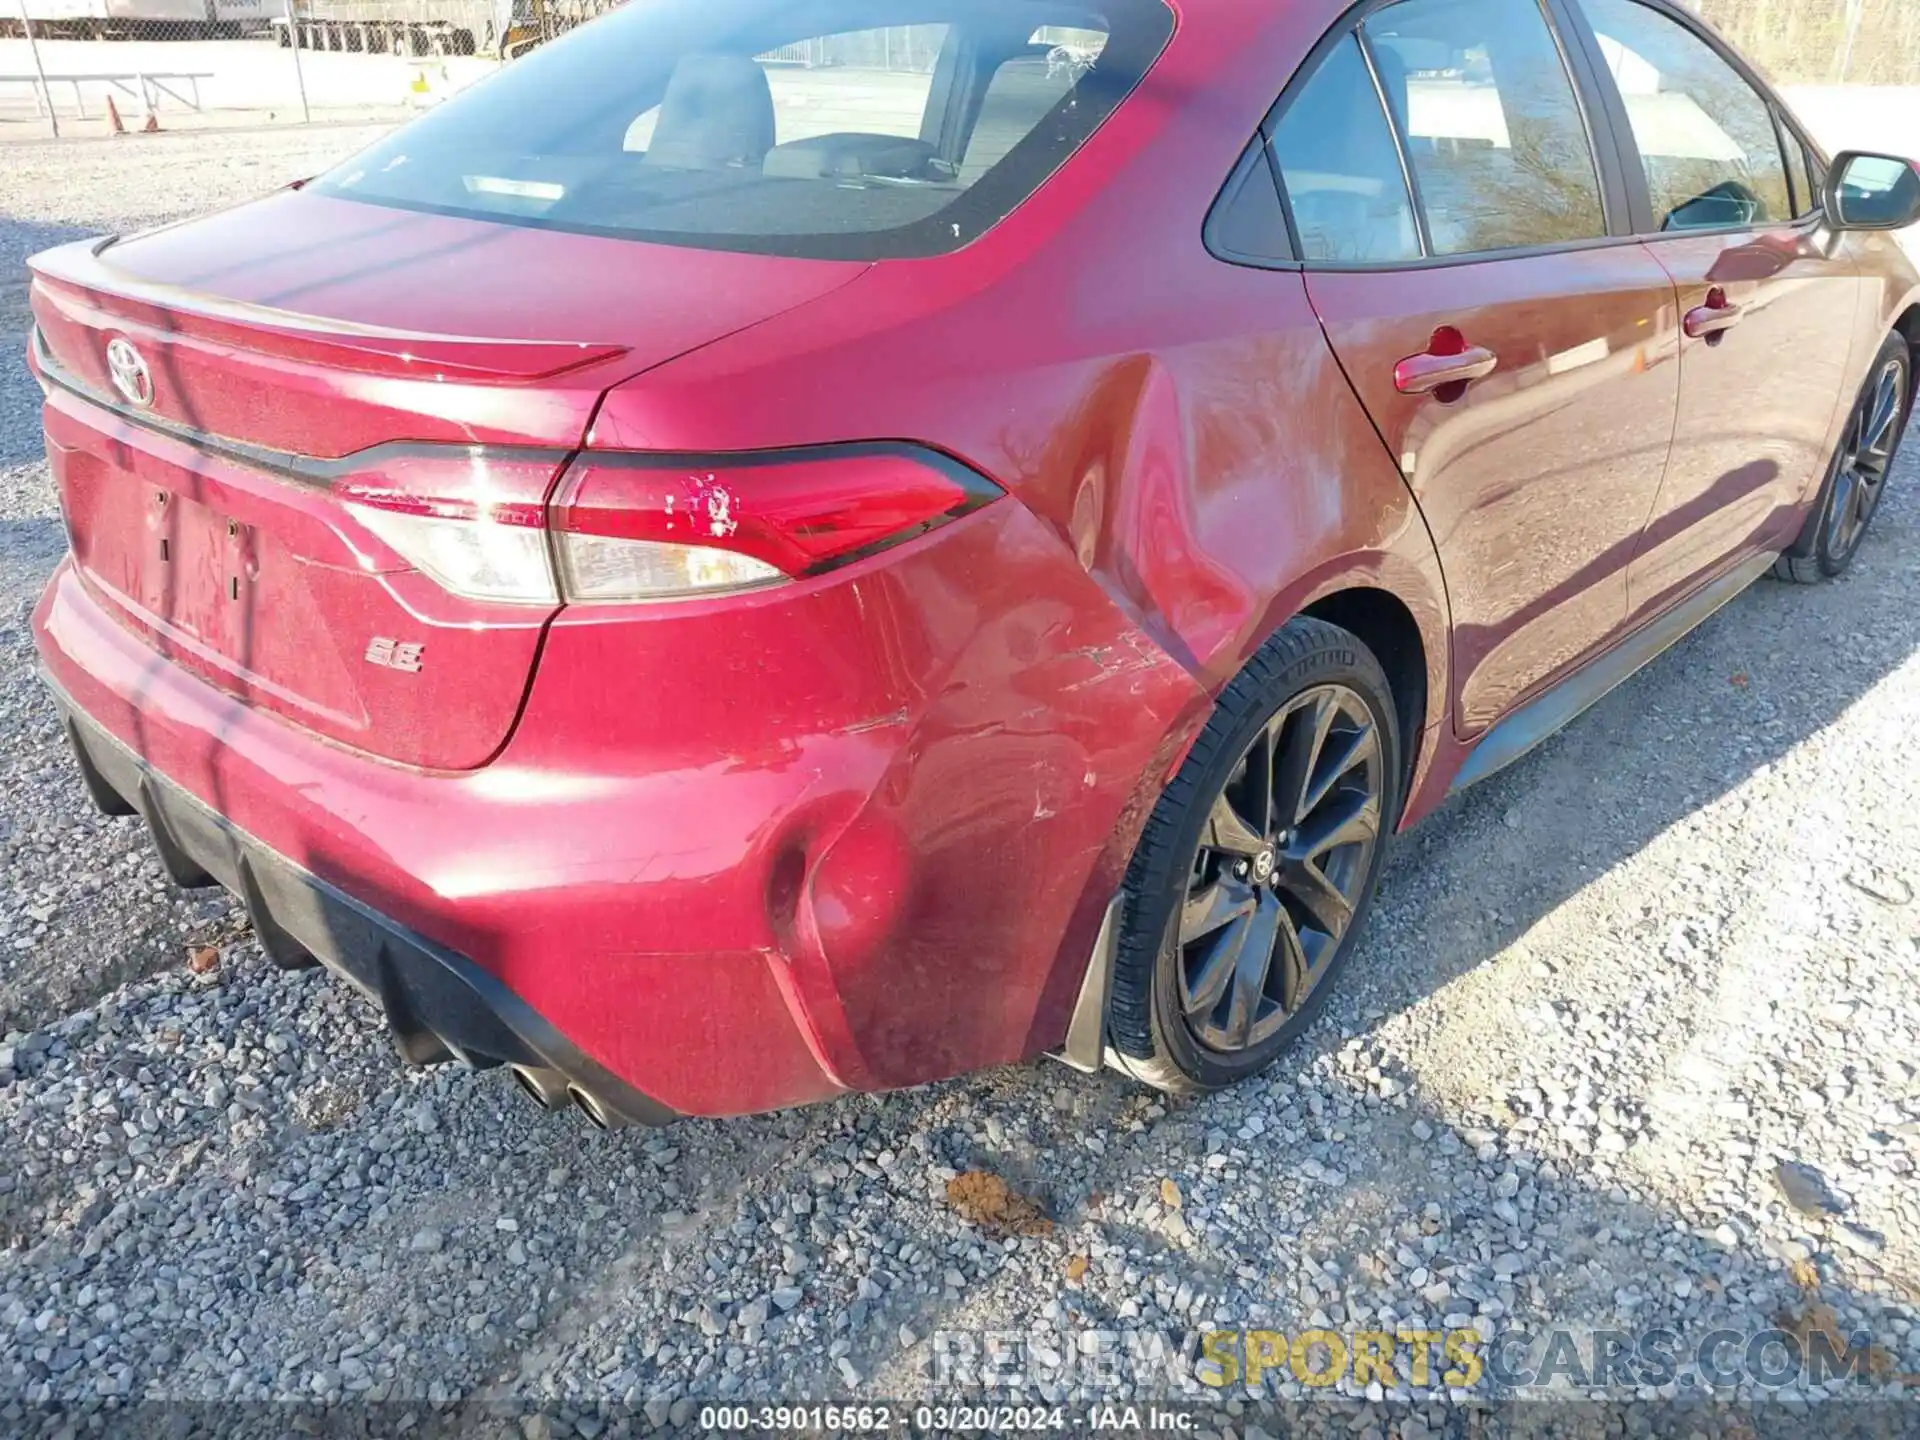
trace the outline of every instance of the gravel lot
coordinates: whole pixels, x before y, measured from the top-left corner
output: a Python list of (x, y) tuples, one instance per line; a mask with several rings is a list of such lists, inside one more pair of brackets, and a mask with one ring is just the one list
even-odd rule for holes
[[(92, 815), (31, 669), (29, 607), (63, 545), (17, 339), (25, 323), (20, 259), (58, 239), (180, 216), (308, 172), (367, 133), (312, 131), (8, 147), (0, 211), (0, 768), (0, 1430), (51, 1399), (85, 1410), (120, 1399), (392, 1398), (500, 1427), (513, 1407), (543, 1407), (514, 1433), (599, 1434), (596, 1404), (642, 1406), (619, 1423), (686, 1417), (684, 1397), (931, 1396), (933, 1331), (1437, 1325), (1542, 1332), (1553, 1326), (1753, 1332), (1827, 1304), (1842, 1330), (1871, 1332), (1881, 1381), (1920, 1370), (1920, 764), (1920, 491), (1910, 464), (1850, 580), (1814, 591), (1763, 583), (1534, 758), (1450, 806), (1399, 849), (1350, 988), (1274, 1080), (1202, 1103), (1167, 1104), (1112, 1075), (1089, 1081), (1046, 1061), (911, 1093), (768, 1118), (603, 1136), (532, 1109), (503, 1076), (399, 1070), (371, 1008), (324, 974), (273, 971), (224, 900), (170, 894), (136, 824)], [(946, 1203), (947, 1180), (981, 1167), (1041, 1201), (1056, 1223), (1045, 1235), (997, 1239)], [(1341, 1432), (1384, 1434), (1385, 1410), (1340, 1415)], [(1827, 1190), (1780, 1180), (1781, 1161), (1814, 1169)], [(1446, 1418), (1425, 1390), (1412, 1397), (1436, 1430)], [(196, 945), (218, 950), (206, 974), (185, 964)]]

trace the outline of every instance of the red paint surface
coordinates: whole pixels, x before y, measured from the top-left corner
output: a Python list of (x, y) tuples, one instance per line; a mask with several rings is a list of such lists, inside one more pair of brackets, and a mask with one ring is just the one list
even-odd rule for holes
[[(535, 447), (514, 496), (536, 506), (576, 449), (699, 456), (703, 475), (743, 452), (894, 440), (955, 456), (1007, 494), (930, 534), (826, 575), (726, 598), (609, 608), (488, 606), (451, 599), (356, 527), (329, 491), (201, 451), (56, 390), (46, 410), (55, 467), (77, 543), (35, 616), (43, 661), (69, 695), (151, 763), (273, 848), (498, 975), (595, 1059), (662, 1103), (690, 1113), (735, 1113), (936, 1078), (1036, 1054), (1061, 1042), (1095, 934), (1146, 817), (1221, 688), (1288, 617), (1338, 594), (1380, 591), (1411, 618), (1423, 682), (1406, 823), (1437, 805), (1480, 732), (1724, 566), (1731, 552), (1775, 542), (1809, 499), (1818, 462), (1871, 349), (1920, 288), (1888, 240), (1665, 241), (1395, 274), (1306, 275), (1225, 265), (1204, 250), (1200, 222), (1280, 86), (1342, 9), (1334, 0), (1192, 7), (1150, 78), (1082, 152), (999, 227), (954, 256), (865, 266), (712, 253), (443, 219), (290, 192), (106, 250), (70, 247), (40, 260), (32, 305), (57, 365), (106, 394), (105, 342), (125, 334), (153, 360), (156, 416), (225, 438), (321, 458), (397, 441)], [(1395, 368), (1449, 328), (1499, 361), (1461, 394), (1400, 395)], [(1682, 340), (1682, 319), (1714, 285), (1751, 310), (1721, 345)], [(426, 644), (420, 675), (367, 667), (360, 652), (372, 635)], [(170, 524), (172, 582), (145, 560)]]

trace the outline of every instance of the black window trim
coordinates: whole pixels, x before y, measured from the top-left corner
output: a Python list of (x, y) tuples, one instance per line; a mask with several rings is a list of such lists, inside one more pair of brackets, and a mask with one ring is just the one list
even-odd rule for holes
[(1782, 133), (1783, 143), (1797, 144), (1804, 155), (1804, 165), (1812, 192), (1808, 199), (1809, 208), (1801, 212), (1797, 219), (1803, 221), (1826, 218), (1825, 178), (1830, 170), (1831, 156), (1811, 135), (1783, 97), (1769, 87), (1766, 93), (1772, 101), (1776, 122)]
[[(1387, 100), (1363, 26), (1370, 17), (1404, 0), (1358, 0), (1327, 30), (1295, 71), (1262, 121), (1252, 142), (1268, 152), (1270, 171), (1286, 222), (1291, 258), (1258, 258), (1222, 252), (1212, 241), (1212, 217), (1220, 212), (1241, 173), (1238, 164), (1208, 216), (1206, 242), (1210, 252), (1227, 263), (1273, 270), (1324, 273), (1392, 273), (1444, 269), (1606, 249), (1637, 243), (1641, 237), (1634, 228), (1630, 177), (1612, 125), (1601, 123), (1609, 89), (1593, 71), (1592, 52), (1576, 41), (1566, 9), (1570, 0), (1535, 0), (1574, 90), (1577, 110), (1588, 137), (1607, 235), (1574, 241), (1446, 255), (1432, 255), (1428, 218), (1414, 169), (1409, 162), (1402, 123)], [(1422, 256), (1410, 260), (1369, 262), (1303, 261), (1299, 230), (1272, 149), (1276, 124), (1335, 48), (1351, 38), (1358, 41), (1394, 142), (1413, 209)]]
[[(1621, 92), (1602, 61), (1599, 40), (1579, 0), (1549, 0), (1570, 10), (1569, 21), (1587, 52), (1589, 66), (1601, 86), (1621, 157), (1631, 203), (1635, 236), (1646, 244), (1702, 238), (1727, 238), (1783, 230), (1814, 230), (1825, 221), (1824, 207), (1817, 196), (1814, 210), (1782, 222), (1663, 230), (1656, 223), (1646, 171)], [(1752, 89), (1772, 116), (1791, 198), (1795, 188), (1784, 147), (1789, 136), (1797, 139), (1807, 153), (1810, 178), (1823, 172), (1829, 162), (1824, 151), (1811, 142), (1775, 87), (1706, 21), (1673, 0), (1627, 0), (1678, 24), (1696, 36)]]
[[(1780, 106), (1776, 104), (1769, 106), (1777, 141), (1781, 149), (1795, 223), (1809, 218), (1821, 208), (1821, 198), (1813, 192), (1811, 178), (1813, 166), (1804, 146), (1787, 124)], [(1798, 168), (1793, 164), (1792, 153), (1796, 148), (1801, 154)], [(1802, 195), (1803, 174), (1809, 192)]]

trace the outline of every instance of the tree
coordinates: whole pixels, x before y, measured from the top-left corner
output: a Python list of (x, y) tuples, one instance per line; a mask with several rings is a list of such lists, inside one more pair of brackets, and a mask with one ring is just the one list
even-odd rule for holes
[(1920, 85), (1920, 0), (1690, 0), (1694, 7), (1746, 52), (1760, 67), (1782, 83)]

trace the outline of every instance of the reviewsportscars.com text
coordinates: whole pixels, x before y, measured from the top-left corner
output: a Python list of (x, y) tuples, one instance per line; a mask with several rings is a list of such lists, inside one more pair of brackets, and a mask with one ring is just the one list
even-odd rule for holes
[(1030, 1394), (1063, 1390), (1202, 1398), (1232, 1392), (1256, 1397), (1295, 1397), (1324, 1391), (1347, 1395), (1448, 1391), (1463, 1399), (1476, 1395), (1642, 1395), (1687, 1390), (1711, 1394), (1749, 1385), (1767, 1391), (1823, 1389), (1838, 1377), (1870, 1388), (1885, 1382), (1875, 1371), (1872, 1336), (1802, 1335), (1785, 1329), (1715, 1330), (1689, 1336), (1670, 1330), (1559, 1329), (1541, 1332), (1422, 1329), (1317, 1328), (1295, 1331), (1261, 1329), (1020, 1331), (938, 1331), (931, 1338), (928, 1374), (936, 1394)]

